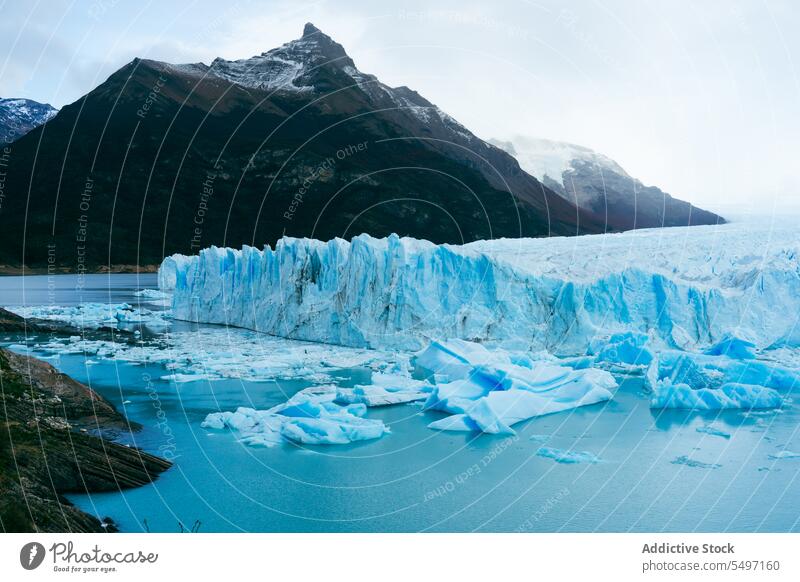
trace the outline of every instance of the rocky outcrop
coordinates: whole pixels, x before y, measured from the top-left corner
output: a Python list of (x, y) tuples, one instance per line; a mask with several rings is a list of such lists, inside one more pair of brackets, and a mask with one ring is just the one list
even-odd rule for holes
[[(0, 397), (3, 411), (0, 417), (0, 529), (7, 532), (95, 532), (116, 530), (111, 519), (102, 521), (81, 511), (64, 498), (62, 494), (113, 491), (146, 485), (171, 466), (170, 462), (134, 448), (115, 443), (107, 439), (124, 431), (137, 430), (139, 426), (126, 420), (109, 402), (88, 387), (61, 373), (45, 362), (0, 348)], [(0, 313), (2, 320), (9, 319)]]

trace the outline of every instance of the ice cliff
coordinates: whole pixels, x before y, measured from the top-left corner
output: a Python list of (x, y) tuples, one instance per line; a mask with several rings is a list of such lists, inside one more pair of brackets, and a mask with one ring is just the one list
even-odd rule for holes
[(734, 348), (754, 351), (799, 344), (796, 322), (800, 307), (800, 249), (793, 225), (731, 225), (665, 229), (569, 238), (494, 240), (454, 246), (392, 236), (379, 240), (363, 234), (350, 242), (284, 238), (273, 248), (236, 250), (211, 247), (192, 257), (167, 257), (158, 276), (163, 290), (174, 288), (173, 312), (176, 319), (240, 326), (283, 337), (359, 347), (420, 349), (433, 340), (457, 338), (571, 356), (590, 354), (597, 339), (628, 332), (647, 340), (655, 349), (710, 350), (730, 335), (743, 339)]

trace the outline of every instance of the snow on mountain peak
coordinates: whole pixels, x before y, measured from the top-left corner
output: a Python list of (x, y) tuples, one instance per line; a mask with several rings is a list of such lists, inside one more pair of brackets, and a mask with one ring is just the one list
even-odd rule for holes
[(0, 143), (9, 143), (35, 128), (50, 121), (59, 111), (48, 104), (43, 104), (32, 100), (21, 98), (0, 98)]
[(343, 47), (310, 23), (306, 23), (302, 37), (291, 41), (271, 50), (250, 58), (231, 61), (220, 58), (215, 59), (211, 65), (211, 71), (216, 75), (243, 86), (268, 91), (280, 90), (289, 91), (311, 91), (314, 87), (303, 78), (317, 67), (329, 63), (339, 63), (342, 68), (349, 67), (354, 68), (352, 60), (348, 57)]
[(564, 187), (564, 174), (574, 170), (577, 163), (588, 163), (623, 176), (629, 176), (616, 162), (606, 156), (586, 147), (570, 143), (518, 136), (511, 141), (489, 140), (493, 145), (501, 148), (516, 157), (522, 169), (542, 181), (547, 177)]

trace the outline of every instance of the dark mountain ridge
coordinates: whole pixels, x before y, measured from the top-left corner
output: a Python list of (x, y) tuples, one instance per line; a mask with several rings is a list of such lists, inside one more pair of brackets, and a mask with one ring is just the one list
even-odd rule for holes
[(211, 244), (235, 246), (272, 244), (284, 234), (325, 239), (362, 233), (384, 236), (393, 232), (439, 242), (459, 243), (484, 238), (602, 233), (607, 227), (594, 213), (581, 210), (523, 171), (512, 156), (480, 139), (418, 94), (405, 87), (391, 88), (357, 69), (342, 47), (310, 24), (299, 39), (251, 59), (184, 65), (137, 59), (115, 72), (107, 81), (13, 144), (0, 219), (0, 264), (54, 265), (81, 270), (112, 264), (154, 264), (173, 252), (191, 253)]

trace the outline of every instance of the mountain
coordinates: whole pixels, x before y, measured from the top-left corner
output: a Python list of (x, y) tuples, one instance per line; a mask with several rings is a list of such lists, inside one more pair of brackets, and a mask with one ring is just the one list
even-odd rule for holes
[(582, 209), (604, 218), (611, 229), (626, 230), (636, 228), (681, 226), (725, 223), (724, 219), (714, 213), (698, 208), (687, 202), (676, 199), (654, 186), (646, 186), (628, 174), (618, 163), (604, 155), (582, 146), (562, 142), (518, 136), (509, 141), (489, 140), (495, 145), (514, 155), (524, 170), (539, 179), (546, 186)]
[(480, 139), (409, 87), (387, 87), (373, 76), (359, 71), (341, 46), (309, 23), (301, 38), (250, 59), (178, 65), (136, 58), (80, 100), (64, 107), (54, 119), (14, 143), (4, 205), (0, 211), (0, 263), (67, 266), (80, 270), (111, 264), (154, 264), (174, 252), (193, 253), (205, 246), (275, 243), (282, 235), (327, 239), (367, 233), (382, 237), (394, 232), (442, 243), (501, 237), (570, 235), (605, 231), (602, 220), (576, 208), (522, 170), (514, 157)]
[(10, 143), (53, 118), (59, 111), (49, 105), (27, 99), (17, 98), (0, 98), (0, 144)]

